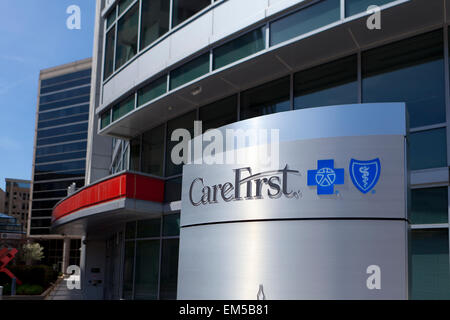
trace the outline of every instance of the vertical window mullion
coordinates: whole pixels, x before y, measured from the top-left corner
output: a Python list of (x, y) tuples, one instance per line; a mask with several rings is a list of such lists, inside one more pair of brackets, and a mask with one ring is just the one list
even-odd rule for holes
[(358, 49), (357, 58), (357, 73), (358, 91), (358, 103), (362, 103), (363, 102), (362, 81), (362, 54), (361, 50)]
[(340, 0), (340, 10), (341, 8), (340, 16), (341, 20), (344, 20), (346, 17), (345, 11), (346, 5), (345, 0)]
[(159, 253), (158, 280), (157, 299), (160, 300), (160, 296), (161, 278), (162, 260), (162, 242), (163, 224), (163, 220), (164, 216), (162, 215), (161, 214), (160, 225), (160, 229), (159, 240), (160, 244)]
[(116, 69), (116, 54), (118, 38), (118, 6), (117, 4), (115, 9), (116, 11), (115, 28), (114, 33), (115, 31), (114, 43), (114, 47), (113, 62), (112, 73), (114, 73)]
[(169, 31), (172, 30), (173, 18), (173, 1), (175, 0), (170, 0), (169, 18)]
[(138, 23), (137, 38), (137, 42), (136, 55), (140, 52), (141, 44), (141, 37), (142, 19), (142, 0), (138, 0), (139, 4), (138, 15)]

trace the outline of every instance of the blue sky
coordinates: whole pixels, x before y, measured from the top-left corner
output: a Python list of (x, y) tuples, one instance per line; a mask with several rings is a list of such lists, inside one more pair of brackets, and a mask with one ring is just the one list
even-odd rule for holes
[[(0, 159), (0, 187), (4, 190), (5, 178), (31, 179), (31, 170), (32, 166), (38, 80), (40, 70), (82, 59), (92, 56), (94, 22), (95, 12), (95, 0), (2, 0), (2, 10), (0, 10)], [(69, 30), (66, 26), (66, 21), (69, 16), (65, 10), (71, 5), (78, 5), (81, 10), (81, 30)]]

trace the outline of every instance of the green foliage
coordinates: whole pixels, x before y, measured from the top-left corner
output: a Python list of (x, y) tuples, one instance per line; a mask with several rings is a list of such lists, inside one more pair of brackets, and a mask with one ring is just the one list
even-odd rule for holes
[[(17, 286), (16, 291), (17, 294), (38, 294), (42, 293), (45, 289), (49, 287), (51, 283), (56, 281), (59, 272), (55, 272), (50, 266), (42, 265), (29, 266), (25, 265), (16, 265), (14, 266), (8, 266), (8, 268), (16, 277), (22, 281), (23, 285)], [(11, 279), (3, 273), (0, 273), (0, 283), (4, 288), (4, 294), (10, 294)], [(24, 288), (20, 288), (24, 286)]]
[(38, 243), (27, 243), (23, 245), (19, 251), (19, 259), (28, 264), (32, 264), (32, 263), (41, 261), (44, 257), (43, 251), (43, 247)]
[(18, 285), (16, 292), (17, 295), (39, 295), (44, 291), (43, 287), (39, 285), (34, 285), (24, 284), (19, 286)]

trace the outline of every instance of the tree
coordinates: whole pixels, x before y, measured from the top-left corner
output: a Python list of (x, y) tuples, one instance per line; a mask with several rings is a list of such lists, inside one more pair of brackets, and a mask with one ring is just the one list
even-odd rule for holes
[(44, 257), (43, 251), (43, 247), (38, 243), (27, 243), (22, 246), (21, 255), (22, 260), (28, 265), (30, 265), (43, 259)]

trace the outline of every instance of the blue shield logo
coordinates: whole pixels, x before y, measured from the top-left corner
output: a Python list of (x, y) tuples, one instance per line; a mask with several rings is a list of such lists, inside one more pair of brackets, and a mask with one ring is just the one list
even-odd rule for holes
[(356, 188), (361, 192), (365, 194), (372, 190), (378, 182), (380, 175), (381, 168), (380, 159), (378, 158), (371, 160), (367, 161), (363, 161), (351, 159), (350, 164), (349, 171), (351, 179)]

